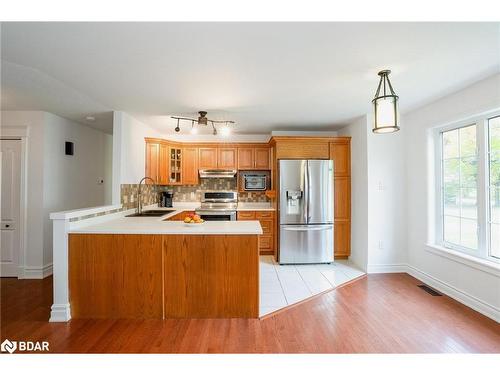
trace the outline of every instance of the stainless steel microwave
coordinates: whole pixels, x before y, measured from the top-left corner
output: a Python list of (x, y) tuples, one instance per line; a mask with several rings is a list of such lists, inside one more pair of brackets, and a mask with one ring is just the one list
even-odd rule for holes
[(261, 174), (255, 173), (246, 173), (248, 174), (243, 174), (243, 189), (246, 191), (263, 191), (267, 190), (267, 176), (265, 173)]

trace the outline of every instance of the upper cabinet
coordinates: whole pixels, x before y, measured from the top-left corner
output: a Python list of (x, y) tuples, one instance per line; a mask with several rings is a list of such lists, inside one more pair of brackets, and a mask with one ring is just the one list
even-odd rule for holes
[(335, 176), (350, 176), (350, 172), (351, 168), (350, 164), (351, 160), (350, 149), (350, 138), (339, 138), (330, 142), (330, 159), (334, 161), (334, 172)]
[(216, 169), (217, 167), (217, 147), (211, 147), (207, 148), (199, 148), (199, 169)]
[(271, 148), (268, 147), (264, 148), (255, 148), (255, 169), (259, 169), (268, 170), (270, 169), (270, 149)]
[(271, 170), (271, 148), (265, 144), (212, 144), (182, 143), (153, 138), (146, 138), (145, 149), (146, 154), (145, 175), (152, 178), (160, 185), (199, 185), (199, 170), (204, 169), (264, 170)]
[(242, 146), (242, 148), (238, 148), (238, 169), (242, 170), (249, 169), (253, 169), (255, 165), (255, 149), (251, 147), (246, 148), (248, 147), (243, 148)]
[(198, 148), (183, 148), (182, 159), (183, 157), (182, 164), (182, 185), (196, 185), (199, 183), (198, 166)]
[[(146, 142), (145, 169), (145, 176), (149, 177), (158, 182), (159, 173), (160, 151), (160, 144), (158, 143)], [(151, 181), (147, 179), (146, 183), (151, 183)]]
[(222, 148), (218, 148), (218, 156), (217, 161), (218, 159), (217, 167), (221, 169), (237, 169), (237, 150), (236, 148), (232, 148), (220, 147)]
[(270, 147), (242, 147), (238, 149), (238, 170), (270, 170)]
[(330, 159), (329, 146), (329, 142), (327, 138), (323, 139), (322, 138), (304, 137), (273, 137), (272, 140), (275, 146), (276, 154), (276, 159)]

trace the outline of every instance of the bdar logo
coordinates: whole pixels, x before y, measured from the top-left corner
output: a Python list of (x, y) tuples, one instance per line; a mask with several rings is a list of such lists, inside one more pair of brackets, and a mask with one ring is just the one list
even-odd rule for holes
[(8, 352), (12, 354), (17, 348), (17, 342), (15, 341), (12, 342), (7, 339), (5, 339), (2, 343), (0, 347), (0, 350), (3, 352)]

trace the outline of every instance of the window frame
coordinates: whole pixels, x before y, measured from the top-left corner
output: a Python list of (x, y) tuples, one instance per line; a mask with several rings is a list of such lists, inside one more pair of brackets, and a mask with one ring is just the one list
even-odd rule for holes
[[(435, 224), (436, 229), (435, 244), (446, 249), (452, 250), (477, 258), (489, 261), (496, 263), (500, 263), (500, 258), (491, 256), (491, 241), (489, 220), (490, 216), (489, 193), (489, 147), (488, 120), (500, 116), (500, 110), (491, 111), (459, 121), (435, 128), (435, 132), (434, 136), (435, 142), (435, 179), (436, 183), (435, 198)], [(472, 249), (456, 244), (448, 242), (444, 240), (444, 194), (443, 137), (443, 133), (454, 130), (466, 127), (476, 125), (476, 149), (478, 165), (477, 171), (477, 224), (478, 246), (477, 250)]]

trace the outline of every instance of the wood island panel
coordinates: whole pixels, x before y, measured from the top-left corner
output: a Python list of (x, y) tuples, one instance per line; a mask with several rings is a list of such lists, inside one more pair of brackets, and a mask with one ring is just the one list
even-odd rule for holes
[(258, 235), (176, 235), (174, 236), (164, 236), (164, 290), (165, 318), (229, 318), (233, 317), (248, 318), (259, 318), (259, 276)]
[(163, 318), (162, 235), (77, 234), (69, 234), (69, 283), (71, 311), (72, 318)]

